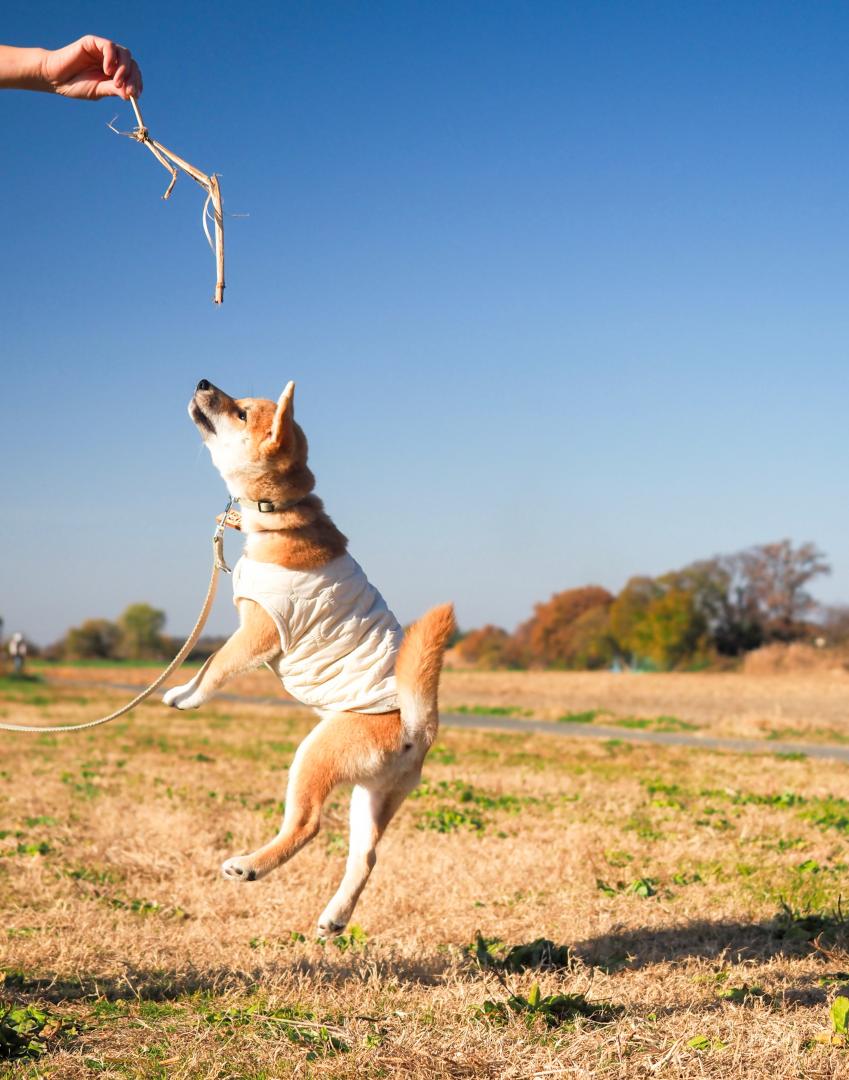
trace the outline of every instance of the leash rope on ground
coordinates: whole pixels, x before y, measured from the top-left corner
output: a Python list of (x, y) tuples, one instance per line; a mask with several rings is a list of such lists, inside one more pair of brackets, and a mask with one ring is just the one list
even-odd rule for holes
[[(219, 182), (216, 173), (209, 176), (193, 166), (152, 138), (144, 123), (135, 97), (129, 97), (138, 125), (133, 132), (122, 132), (114, 126), (114, 119), (107, 125), (117, 134), (132, 138), (148, 148), (160, 163), (171, 175), (171, 180), (162, 198), (168, 200), (178, 177), (178, 170), (183, 171), (198, 183), (208, 194), (202, 212), (202, 225), (209, 244), (215, 255), (217, 277), (213, 301), (217, 304), (223, 304), (224, 278), (224, 251), (223, 206)], [(214, 244), (209, 232), (208, 217), (213, 218), (215, 237)], [(212, 215), (208, 210), (212, 203)]]
[(0, 722), (0, 731), (36, 734), (51, 734), (81, 731), (108, 723), (131, 711), (152, 694), (180, 667), (198, 640), (206, 622), (214, 601), (218, 584), (219, 572), (231, 572), (223, 557), (223, 531), (233, 500), (230, 498), (224, 512), (219, 521), (212, 539), (213, 549), (213, 566), (207, 592), (199, 615), (194, 626), (186, 640), (170, 664), (151, 684), (124, 706), (108, 715), (85, 723), (40, 727)]

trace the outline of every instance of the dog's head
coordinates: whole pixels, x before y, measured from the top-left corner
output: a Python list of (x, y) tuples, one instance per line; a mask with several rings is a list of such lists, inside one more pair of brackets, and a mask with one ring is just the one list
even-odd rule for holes
[(254, 498), (267, 498), (272, 490), (278, 493), (285, 487), (288, 496), (305, 494), (312, 487), (313, 478), (307, 467), (307, 439), (294, 418), (294, 382), (289, 382), (276, 404), (270, 400), (255, 398), (234, 399), (207, 380), (201, 379), (187, 408), (231, 494)]

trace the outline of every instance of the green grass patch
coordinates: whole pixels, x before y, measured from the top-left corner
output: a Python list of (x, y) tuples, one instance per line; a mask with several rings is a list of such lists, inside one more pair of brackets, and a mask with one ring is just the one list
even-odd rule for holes
[(191, 915), (179, 906), (163, 906), (157, 901), (129, 897), (119, 894), (110, 894), (100, 893), (95, 891), (94, 896), (112, 909), (143, 918), (155, 916), (168, 919), (185, 920), (190, 919)]
[(416, 799), (436, 798), (453, 800), (452, 804), (443, 803), (440, 807), (425, 810), (419, 819), (416, 827), (446, 833), (466, 828), (482, 833), (491, 822), (481, 811), (500, 811), (517, 815), (523, 806), (541, 804), (542, 800), (529, 796), (517, 796), (505, 793), (490, 793), (483, 791), (464, 781), (459, 780), (449, 781), (443, 780), (436, 782), (424, 781), (412, 792), (410, 797)]
[(592, 709), (584, 711), (570, 712), (562, 715), (557, 718), (557, 722), (561, 723), (582, 724), (588, 724), (593, 722), (598, 716), (603, 715), (603, 711), (599, 709)]
[(452, 807), (444, 806), (431, 810), (426, 810), (417, 823), (417, 828), (421, 830), (431, 830), (441, 833), (447, 833), (462, 829), (468, 829), (475, 832), (482, 832), (486, 829), (487, 823), (480, 815), (465, 812)]
[(818, 741), (842, 744), (849, 742), (849, 735), (842, 731), (831, 727), (801, 728), (781, 727), (772, 729), (766, 736), (767, 741), (788, 741), (792, 740), (805, 741)]
[(45, 1051), (45, 1039), (43, 1034), (48, 1022), (48, 1014), (31, 1005), (21, 1006), (0, 1002), (0, 1059), (19, 1059), (36, 1057)]
[(634, 746), (630, 743), (622, 739), (617, 738), (605, 739), (601, 744), (610, 755), (614, 756), (618, 754), (629, 755), (634, 752)]
[(784, 900), (772, 923), (772, 931), (775, 937), (791, 944), (805, 944), (820, 938), (833, 938), (836, 933), (846, 930), (846, 921), (839, 901), (833, 909), (815, 910), (808, 908), (795, 908)]
[(614, 725), (628, 729), (652, 731), (663, 733), (690, 732), (699, 730), (699, 726), (676, 717), (663, 715), (655, 717), (625, 717), (617, 718), (612, 721)]
[(639, 812), (635, 812), (631, 817), (624, 822), (623, 827), (625, 831), (633, 832), (641, 839), (648, 842), (652, 842), (660, 840), (664, 838), (663, 832), (658, 829), (653, 821), (646, 814)]
[(463, 949), (463, 953), (474, 960), (482, 968), (493, 968), (514, 973), (537, 968), (566, 968), (570, 961), (570, 951), (567, 945), (559, 945), (546, 938), (539, 938), (531, 942), (510, 946), (497, 938), (485, 938), (478, 931), (475, 941)]
[(297, 1006), (284, 1006), (273, 1008), (262, 1001), (243, 1007), (235, 1007), (206, 1013), (204, 1018), (207, 1023), (220, 1030), (222, 1035), (227, 1035), (235, 1029), (249, 1027), (255, 1032), (273, 1040), (287, 1039), (291, 1043), (308, 1049), (307, 1060), (347, 1052), (350, 1048), (344, 1037), (345, 1033), (337, 1026), (316, 1016), (311, 1010)]
[(53, 826), (58, 825), (57, 819), (49, 816), (42, 816), (28, 817), (24, 820), (24, 824), (29, 828), (35, 828), (39, 826)]
[(53, 697), (50, 693), (46, 692), (47, 688), (45, 681), (41, 676), (31, 674), (18, 676), (10, 675), (0, 677), (0, 696), (4, 701), (35, 706), (45, 706), (51, 704)]
[(542, 1025), (548, 1028), (556, 1028), (582, 1017), (598, 1022), (611, 1021), (619, 1011), (607, 1003), (589, 1001), (584, 994), (556, 994), (543, 996), (539, 984), (535, 982), (526, 996), (514, 994), (502, 1001), (488, 999), (474, 1013), (476, 1018), (499, 1024), (507, 1023), (512, 1017), (519, 1017), (530, 1029)]
[(78, 776), (70, 771), (66, 771), (61, 774), (61, 781), (67, 785), (77, 794), (86, 799), (95, 799), (101, 792), (100, 787), (93, 782), (99, 775), (98, 771), (83, 765)]
[(596, 887), (606, 895), (611, 897), (623, 894), (636, 896), (646, 899), (656, 895), (658, 890), (658, 879), (650, 877), (640, 877), (629, 882), (619, 881), (612, 885), (601, 879), (596, 879)]
[(115, 871), (106, 869), (86, 866), (80, 866), (61, 870), (64, 875), (74, 880), (87, 882), (91, 884), (100, 886), (108, 884), (114, 884), (119, 880), (119, 876)]
[(360, 926), (356, 924), (351, 924), (348, 929), (347, 933), (334, 936), (330, 941), (334, 946), (342, 952), (358, 952), (364, 950), (367, 944), (368, 936), (364, 929)]
[(820, 798), (814, 798), (806, 801), (805, 807), (800, 814), (801, 818), (811, 821), (818, 826), (824, 829), (833, 829), (842, 833), (849, 833), (849, 800), (831, 795)]
[(511, 717), (509, 716), (530, 717), (533, 715), (533, 711), (516, 706), (459, 705), (455, 707), (452, 711), (459, 714), (469, 715), (496, 716)]
[(51, 853), (52, 849), (50, 845), (45, 841), (40, 841), (36, 842), (19, 842), (14, 850), (14, 854), (28, 856), (42, 856)]
[[(250, 939), (248, 943), (251, 949), (260, 950), (268, 948), (280, 949), (307, 942), (306, 936), (298, 931), (290, 931), (288, 935), (271, 941), (263, 937), (255, 938)], [(352, 927), (352, 931), (359, 928)]]
[(459, 780), (448, 781), (443, 780), (435, 783), (424, 781), (411, 793), (411, 798), (421, 798), (434, 797), (445, 798), (449, 797), (464, 805), (470, 805), (487, 810), (502, 810), (512, 813), (518, 813), (523, 806), (538, 804), (541, 800), (530, 796), (519, 796), (503, 793), (494, 794), (483, 791), (467, 782)]
[[(703, 788), (697, 791), (651, 778), (641, 780), (649, 796), (652, 805), (686, 808), (688, 802), (698, 798), (729, 804), (736, 807), (761, 806), (784, 810), (795, 810), (801, 820), (809, 821), (823, 829), (849, 834), (849, 799), (831, 795), (808, 797), (790, 790), (767, 793), (741, 792), (726, 788)], [(701, 816), (695, 824), (717, 828), (732, 828), (731, 824), (716, 807), (709, 804), (700, 809)], [(775, 841), (776, 850), (785, 850), (805, 843), (801, 838)]]
[(687, 1041), (686, 1045), (690, 1048), (699, 1052), (706, 1052), (720, 1050), (724, 1049), (727, 1045), (723, 1040), (716, 1038), (711, 1038), (703, 1034), (698, 1034)]

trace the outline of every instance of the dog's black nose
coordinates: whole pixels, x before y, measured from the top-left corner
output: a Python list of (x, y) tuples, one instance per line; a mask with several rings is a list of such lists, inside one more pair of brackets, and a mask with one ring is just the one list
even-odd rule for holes
[(198, 382), (196, 390), (200, 391), (204, 391), (209, 389), (211, 385), (207, 379), (202, 379)]

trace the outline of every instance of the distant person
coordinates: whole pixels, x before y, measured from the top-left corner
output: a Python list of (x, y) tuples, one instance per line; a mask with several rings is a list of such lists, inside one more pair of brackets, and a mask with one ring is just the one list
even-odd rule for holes
[(27, 48), (0, 45), (0, 89), (19, 89), (47, 92), (73, 98), (92, 100), (110, 96), (126, 99), (139, 96), (143, 88), (142, 74), (129, 50), (108, 39), (92, 35), (87, 35), (59, 49)]
[(9, 641), (8, 646), (8, 651), (12, 661), (13, 669), (13, 673), (18, 676), (23, 675), (25, 662), (27, 654), (27, 645), (22, 633), (16, 632)]

